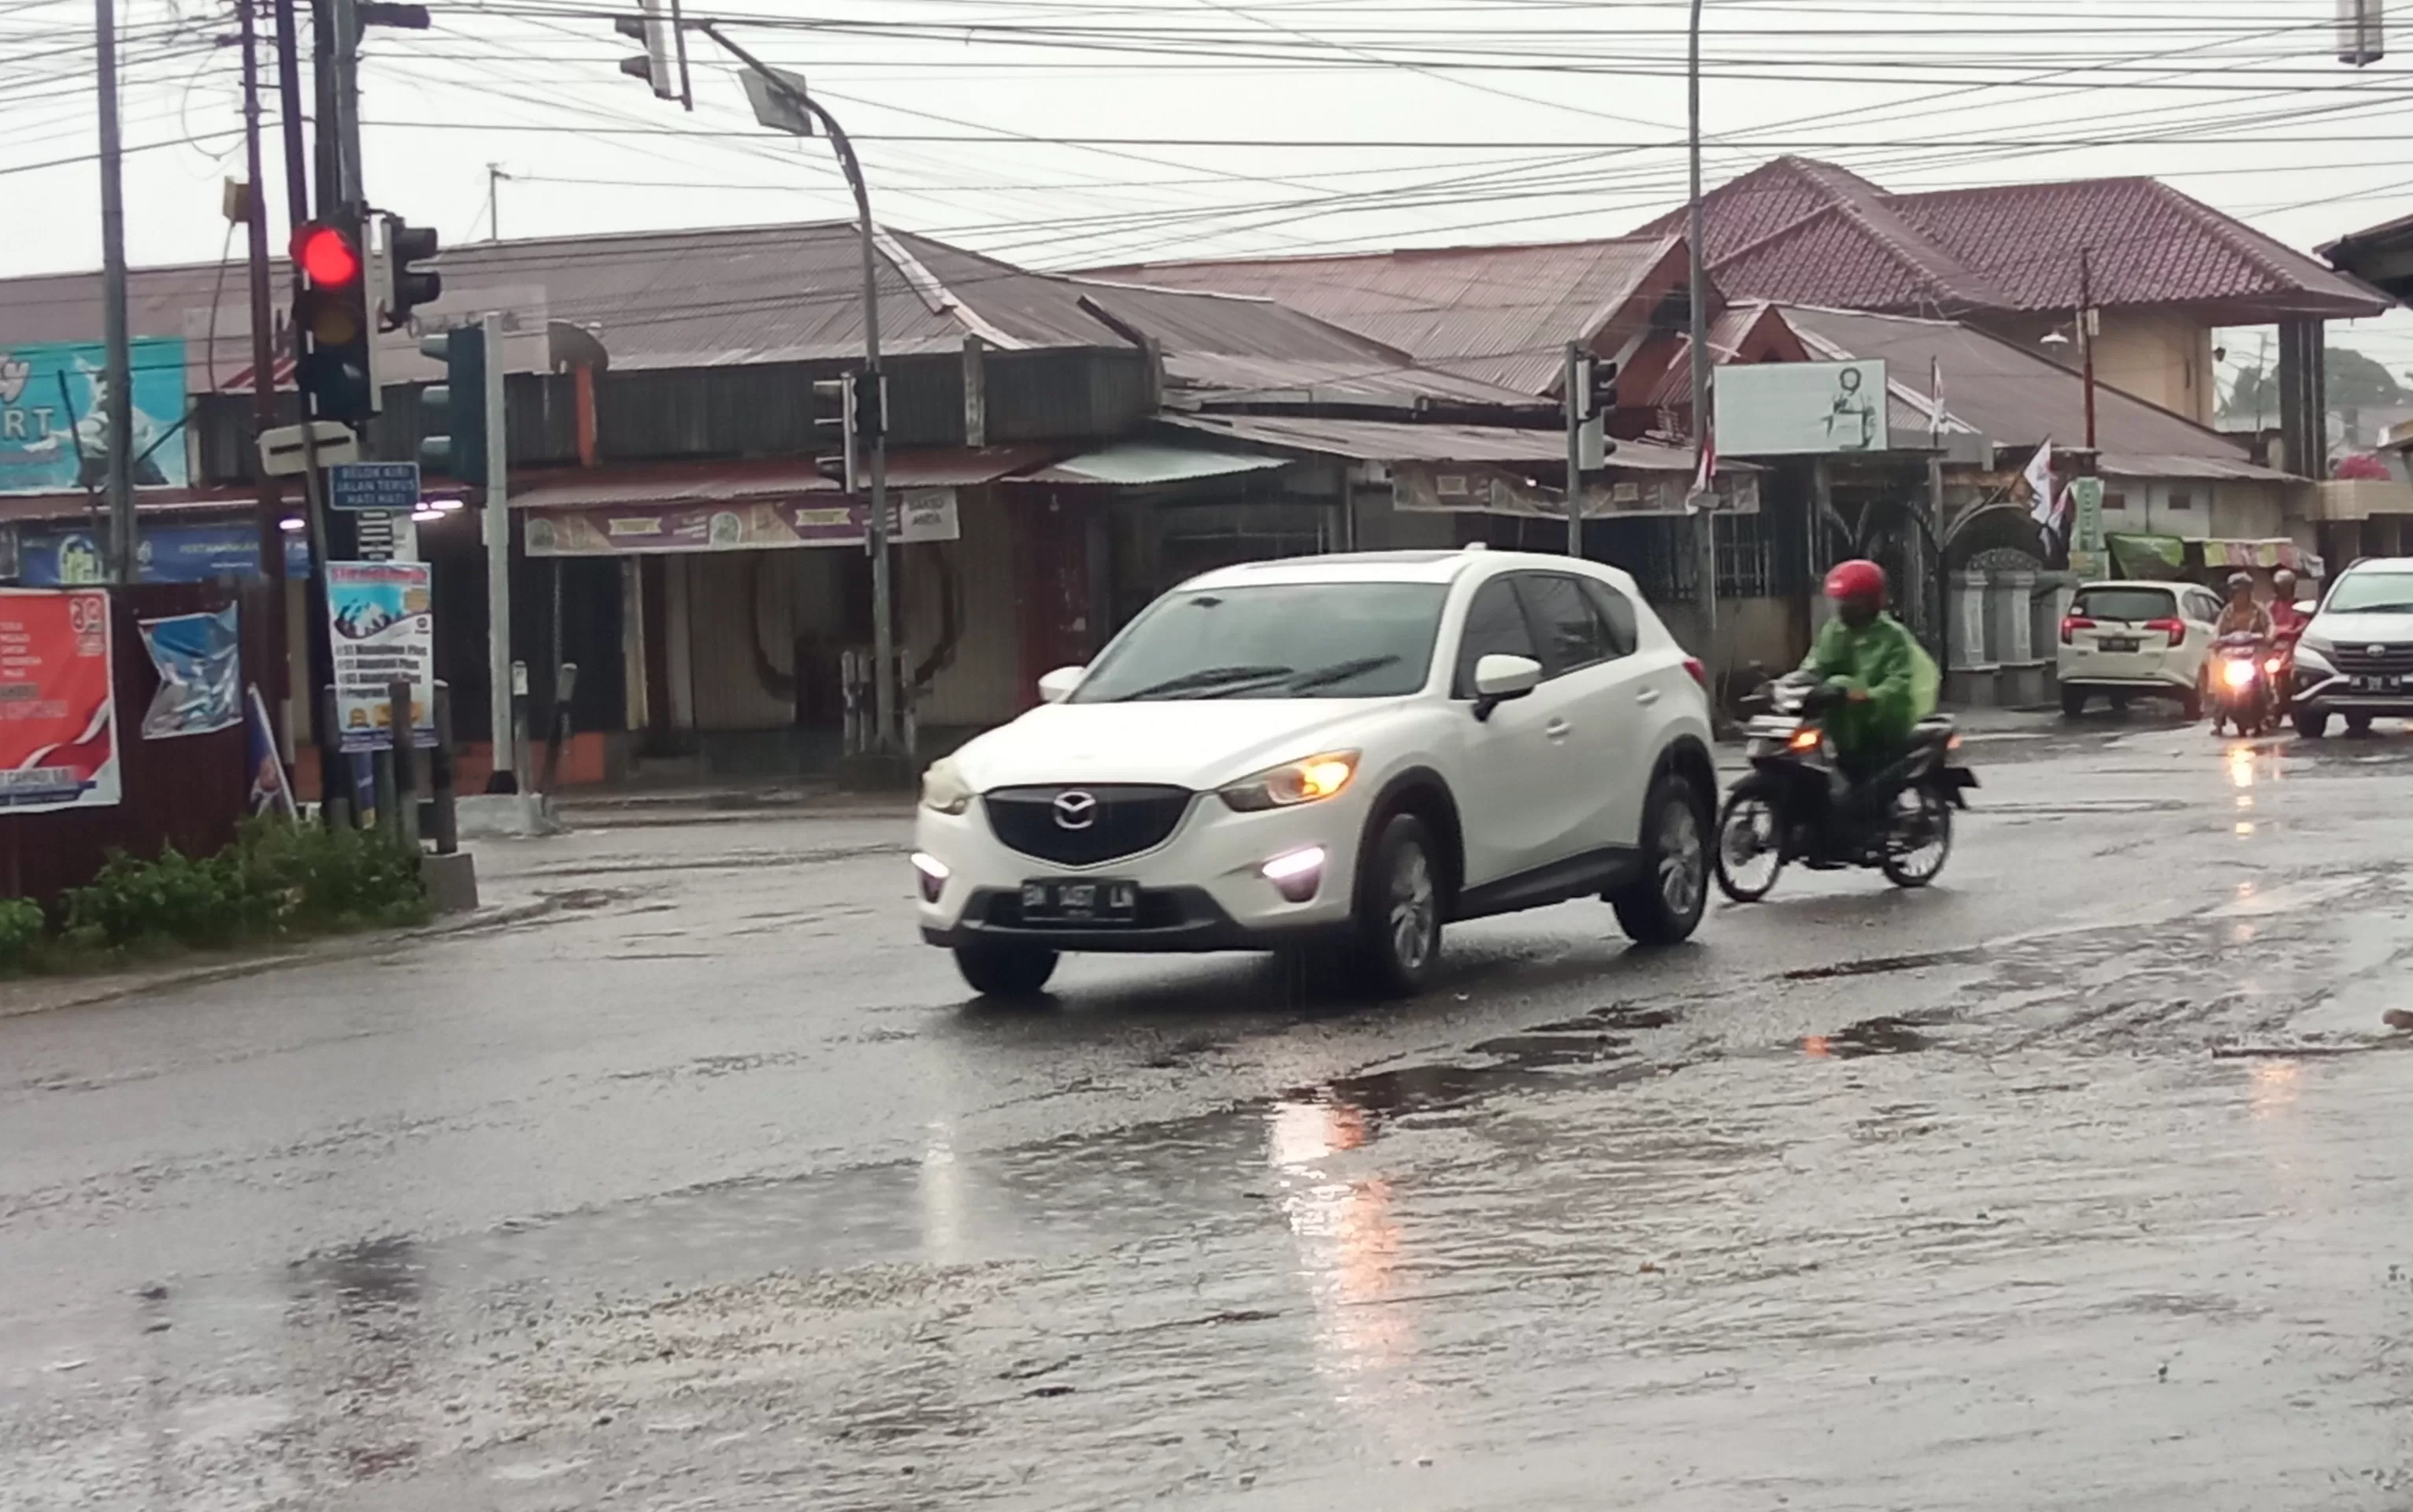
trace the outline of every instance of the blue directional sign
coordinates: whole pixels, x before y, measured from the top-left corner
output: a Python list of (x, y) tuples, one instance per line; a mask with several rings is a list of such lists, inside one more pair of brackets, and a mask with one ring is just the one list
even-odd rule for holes
[(328, 468), (328, 504), (337, 510), (407, 512), (417, 510), (421, 497), (421, 470), (416, 461), (375, 461), (336, 464)]

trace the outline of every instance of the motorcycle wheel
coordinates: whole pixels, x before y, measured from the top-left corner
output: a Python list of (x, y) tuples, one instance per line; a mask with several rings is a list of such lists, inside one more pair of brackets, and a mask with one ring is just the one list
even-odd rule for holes
[(1897, 797), (1892, 828), (1887, 838), (1883, 870), (1888, 881), (1902, 888), (1924, 888), (1940, 874), (1951, 851), (1953, 832), (1952, 807), (1943, 793), (1929, 786), (1909, 788)]
[(1744, 781), (1728, 797), (1720, 819), (1713, 854), (1715, 875), (1722, 892), (1733, 902), (1749, 903), (1763, 899), (1773, 887), (1784, 864), (1782, 820), (1770, 793), (1761, 782)]

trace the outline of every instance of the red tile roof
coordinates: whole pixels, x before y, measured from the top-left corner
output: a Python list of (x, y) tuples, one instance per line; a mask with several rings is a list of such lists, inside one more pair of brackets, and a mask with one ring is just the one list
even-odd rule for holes
[[(2104, 306), (2183, 304), (2202, 307), (2213, 318), (2243, 324), (2290, 314), (2341, 318), (2379, 314), (2387, 305), (2368, 289), (2238, 221), (2153, 179), (2123, 178), (1896, 195), (1831, 164), (1781, 157), (1710, 193), (1705, 202), (1708, 262), (1730, 297), (1928, 314), (2068, 309), (2078, 304), (2081, 249), (2092, 259), (2095, 302)], [(1684, 220), (1680, 210), (1645, 229), (1645, 234), (1676, 230)]]

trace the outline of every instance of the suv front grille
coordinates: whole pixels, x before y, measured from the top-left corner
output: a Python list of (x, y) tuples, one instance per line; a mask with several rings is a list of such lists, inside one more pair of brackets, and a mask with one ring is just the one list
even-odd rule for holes
[(992, 830), (1006, 846), (1021, 853), (1059, 865), (1080, 867), (1099, 865), (1149, 850), (1168, 839), (1183, 818), (1194, 794), (1188, 789), (1158, 785), (1069, 785), (1001, 788), (986, 793), (982, 800)]
[(2336, 644), (2333, 663), (2341, 674), (2357, 676), (2383, 675), (2395, 676), (2413, 675), (2413, 644), (2365, 643)]

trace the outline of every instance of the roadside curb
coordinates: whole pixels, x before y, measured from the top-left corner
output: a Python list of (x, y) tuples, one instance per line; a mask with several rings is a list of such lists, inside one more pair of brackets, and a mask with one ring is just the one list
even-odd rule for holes
[(339, 937), (237, 960), (226, 960), (77, 982), (67, 978), (19, 978), (11, 986), (57, 981), (66, 995), (16, 1004), (0, 1001), (0, 1019), (109, 1003), (160, 991), (198, 986), (269, 973), (288, 967), (353, 959), (407, 943), (469, 934), (531, 921), (557, 911), (562, 905), (556, 897), (545, 897), (526, 903), (496, 907), (404, 930)]

